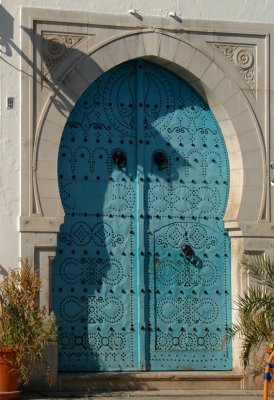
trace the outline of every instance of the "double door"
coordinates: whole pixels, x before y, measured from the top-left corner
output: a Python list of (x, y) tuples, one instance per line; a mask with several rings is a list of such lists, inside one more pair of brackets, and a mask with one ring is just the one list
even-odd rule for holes
[(194, 90), (180, 78), (163, 68), (142, 59), (122, 64), (103, 75), (92, 84), (75, 105), (65, 127), (60, 145), (58, 165), (59, 187), (65, 214), (64, 222), (60, 229), (53, 271), (53, 307), (59, 323), (59, 366), (62, 371), (200, 370), (231, 370), (231, 349), (225, 338), (230, 326), (230, 260), (229, 239), (224, 228), (223, 219), (229, 190), (229, 164), (221, 131), (208, 106)]

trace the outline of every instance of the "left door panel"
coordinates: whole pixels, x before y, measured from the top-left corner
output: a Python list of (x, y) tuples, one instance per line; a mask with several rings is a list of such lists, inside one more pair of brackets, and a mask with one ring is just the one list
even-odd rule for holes
[(136, 170), (135, 99), (136, 93), (135, 64), (132, 63), (109, 72), (97, 81), (83, 94), (70, 115), (63, 134), (59, 152), (58, 172), (60, 193), (65, 211), (65, 219), (58, 235), (57, 253), (54, 265), (53, 280), (53, 298), (54, 310), (59, 323), (59, 370), (64, 371), (96, 371), (131, 370), (138, 369), (138, 348), (137, 325), (138, 313), (135, 260), (136, 238), (136, 214), (135, 176)]

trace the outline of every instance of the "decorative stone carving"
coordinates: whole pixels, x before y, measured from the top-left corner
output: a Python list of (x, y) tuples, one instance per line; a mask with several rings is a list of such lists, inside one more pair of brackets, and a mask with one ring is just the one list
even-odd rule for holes
[(74, 47), (81, 41), (86, 37), (83, 35), (79, 35), (59, 34), (52, 32), (43, 32), (42, 37), (42, 47), (43, 51), (42, 58), (43, 59), (42, 70), (43, 75), (46, 77), (51, 73), (53, 69), (62, 58)]
[(223, 52), (223, 53), (239, 70), (252, 91), (254, 91), (256, 87), (255, 70), (255, 48), (251, 46), (245, 46), (229, 44), (215, 44), (215, 46)]

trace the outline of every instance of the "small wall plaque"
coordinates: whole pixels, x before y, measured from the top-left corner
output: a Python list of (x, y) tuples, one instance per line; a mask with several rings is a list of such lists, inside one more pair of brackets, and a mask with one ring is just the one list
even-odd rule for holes
[(13, 97), (7, 97), (7, 109), (14, 109), (15, 103), (15, 98)]

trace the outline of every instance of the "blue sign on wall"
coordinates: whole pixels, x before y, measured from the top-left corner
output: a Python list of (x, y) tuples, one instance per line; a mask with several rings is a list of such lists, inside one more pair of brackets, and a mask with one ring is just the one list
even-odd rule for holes
[(192, 370), (231, 370), (231, 346), (224, 340), (231, 323), (230, 263), (230, 244), (223, 221), (229, 190), (229, 167), (227, 154), (221, 131), (209, 107), (191, 87), (177, 76), (161, 67), (143, 60), (136, 60), (119, 65), (103, 75), (89, 87), (76, 104), (66, 124), (60, 145), (58, 167), (60, 193), (65, 212), (65, 219), (58, 235), (58, 245), (53, 274), (53, 306), (59, 323), (59, 366), (62, 371)]

